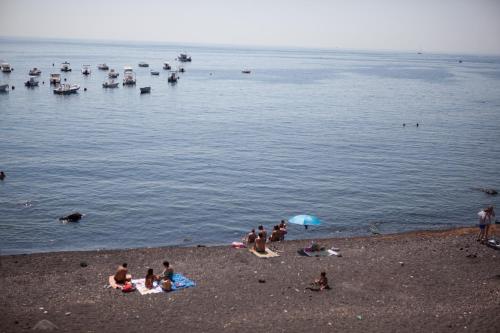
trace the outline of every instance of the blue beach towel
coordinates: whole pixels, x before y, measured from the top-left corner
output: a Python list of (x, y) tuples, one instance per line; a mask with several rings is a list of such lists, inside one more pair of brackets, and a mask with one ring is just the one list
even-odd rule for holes
[(196, 286), (195, 282), (189, 279), (181, 274), (175, 272), (172, 278), (172, 290), (174, 291), (180, 289), (192, 287)]

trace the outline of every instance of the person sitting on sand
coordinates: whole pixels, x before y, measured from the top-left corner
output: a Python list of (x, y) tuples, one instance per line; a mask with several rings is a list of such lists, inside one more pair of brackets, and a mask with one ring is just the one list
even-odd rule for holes
[(320, 275), (320, 278), (315, 280), (312, 284), (311, 282), (312, 287), (305, 288), (315, 291), (318, 291), (327, 289), (331, 289), (330, 288), (328, 284), (328, 280), (326, 276), (326, 272), (322, 271)]
[(280, 241), (281, 239), (281, 233), (278, 225), (275, 225), (272, 232), (271, 236), (269, 238), (270, 241), (273, 242)]
[(168, 261), (164, 261), (163, 263), (164, 269), (161, 275), (160, 274), (160, 278), (166, 280), (164, 279), (172, 280), (174, 272), (173, 268), (170, 265)]
[(247, 234), (246, 239), (246, 243), (249, 244), (250, 244), (254, 243), (257, 237), (257, 234), (255, 233), (255, 229), (252, 229), (250, 233)]
[(258, 237), (255, 241), (254, 250), (257, 252), (261, 253), (265, 253), (266, 251), (266, 239), (265, 234), (261, 231), (260, 233), (259, 231)]
[(127, 263), (123, 263), (123, 264), (119, 266), (116, 273), (115, 272), (114, 278), (115, 282), (119, 284), (123, 284), (126, 282), (131, 280), (131, 277), (126, 275), (128, 272)]
[(279, 227), (281, 235), (280, 241), (284, 241), (285, 237), (285, 235), (287, 232), (287, 228), (285, 220), (281, 220), (280, 225), (279, 223)]
[(263, 225), (259, 225), (258, 228), (260, 234), (262, 232), (264, 236), (264, 239), (267, 239), (267, 231), (265, 230)]
[(154, 282), (159, 280), (159, 277), (155, 275), (154, 276), (153, 269), (149, 268), (147, 272), (147, 274), (145, 278), (145, 287), (149, 289), (152, 289), (154, 286)]

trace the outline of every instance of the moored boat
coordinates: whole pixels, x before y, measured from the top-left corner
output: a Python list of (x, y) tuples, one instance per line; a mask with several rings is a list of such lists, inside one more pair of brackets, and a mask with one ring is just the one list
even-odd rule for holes
[(178, 61), (183, 62), (191, 62), (191, 57), (184, 53), (181, 53), (178, 57)]
[(91, 73), (90, 65), (83, 65), (81, 71), (83, 75), (90, 75)]
[(124, 68), (124, 72), (123, 85), (135, 85), (136, 83), (136, 78), (135, 74), (132, 69), (132, 67), (127, 66), (125, 67)]
[(1, 63), (0, 65), (1, 71), (5, 73), (9, 73), (12, 72), (13, 69), (9, 63)]
[(71, 66), (70, 68), (70, 64), (69, 62), (65, 62), (61, 64), (61, 71), (63, 72), (67, 72), (72, 71)]
[(35, 67), (33, 68), (29, 71), (29, 75), (33, 76), (37, 76), (41, 75), (42, 71), (39, 69)]
[(9, 87), (9, 85), (7, 84), (1, 84), (0, 87), (0, 92), (7, 92)]
[(38, 80), (37, 81), (35, 76), (31, 76), (28, 81), (27, 81), (24, 83), (26, 87), (34, 87), (39, 85), (39, 81)]
[(140, 67), (149, 67), (149, 64), (145, 62), (141, 62), (137, 65)]
[(250, 74), (251, 72), (251, 70), (242, 70), (242, 73), (245, 74)]
[(151, 70), (150, 74), (151, 72), (151, 75), (157, 76), (160, 74), (158, 73), (160, 72), (156, 71)]
[(109, 80), (103, 83), (103, 88), (117, 88), (119, 84), (119, 82), (118, 81), (114, 82), (116, 81), (112, 79), (110, 80)]
[(99, 70), (107, 70), (109, 69), (108, 64), (107, 66), (104, 62), (104, 64), (100, 64), (97, 66)]
[(111, 69), (108, 73), (108, 77), (111, 78), (117, 78), (119, 75), (119, 73), (114, 70), (116, 69)]
[(172, 72), (170, 76), (168, 78), (168, 82), (171, 83), (176, 83), (178, 79), (178, 77), (177, 77), (175, 72)]
[(61, 75), (57, 73), (56, 75), (56, 73), (52, 73), (50, 76), (50, 84), (59, 84), (61, 81)]
[(71, 85), (69, 84), (62, 84), (57, 88), (53, 90), (54, 94), (65, 95), (77, 93), (77, 92), (80, 88), (80, 86), (76, 84)]
[(149, 86), (147, 87), (142, 87), (140, 88), (140, 92), (141, 94), (150, 93), (151, 89), (151, 87)]
[(171, 67), (166, 61), (163, 66), (163, 69), (166, 70), (171, 70)]

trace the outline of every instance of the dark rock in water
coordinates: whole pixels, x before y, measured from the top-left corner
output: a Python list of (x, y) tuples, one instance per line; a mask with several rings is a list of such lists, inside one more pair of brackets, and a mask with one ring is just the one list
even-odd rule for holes
[(83, 215), (81, 213), (77, 212), (70, 214), (66, 216), (64, 216), (58, 219), (61, 221), (73, 222), (77, 222), (81, 219)]
[(491, 195), (497, 195), (498, 193), (495, 189), (487, 188), (481, 188), (480, 190), (485, 193)]

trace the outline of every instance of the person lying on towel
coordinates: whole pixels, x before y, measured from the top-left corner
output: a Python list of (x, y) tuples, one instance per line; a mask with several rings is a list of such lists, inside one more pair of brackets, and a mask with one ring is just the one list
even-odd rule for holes
[(124, 263), (118, 267), (117, 271), (114, 276), (114, 279), (117, 284), (123, 284), (128, 281), (131, 281), (131, 275), (126, 274), (128, 273), (127, 263)]
[(265, 253), (266, 251), (266, 238), (265, 234), (261, 231), (260, 233), (259, 231), (258, 237), (255, 241), (254, 250), (257, 252), (261, 253)]

